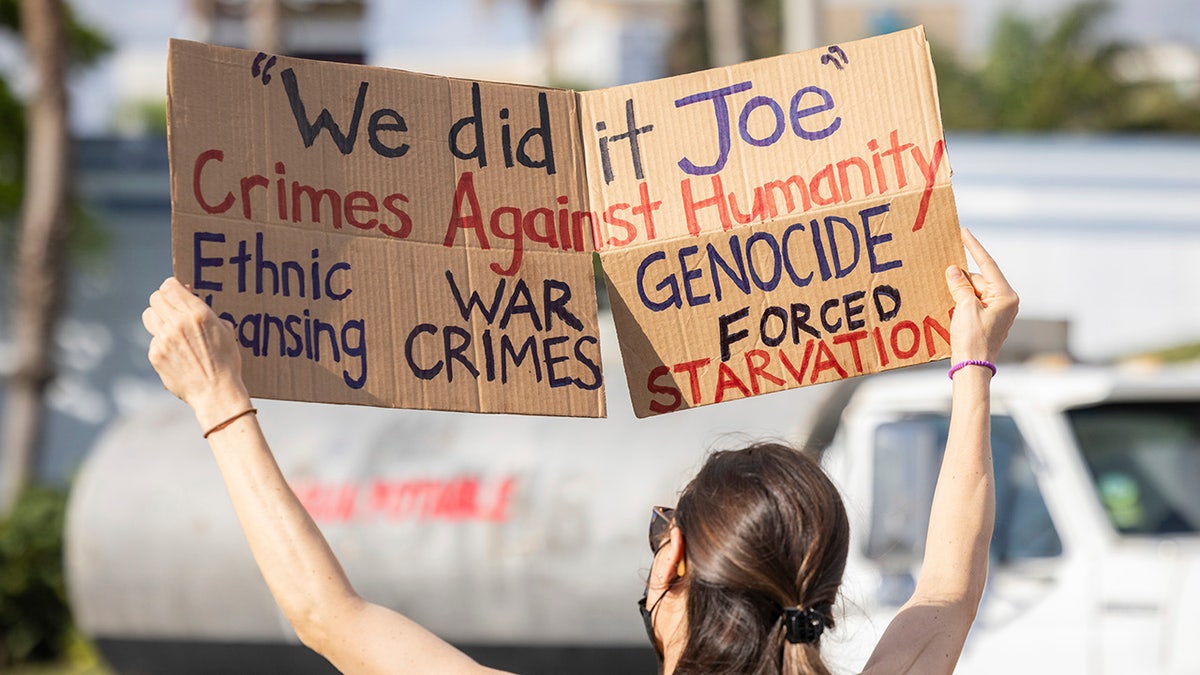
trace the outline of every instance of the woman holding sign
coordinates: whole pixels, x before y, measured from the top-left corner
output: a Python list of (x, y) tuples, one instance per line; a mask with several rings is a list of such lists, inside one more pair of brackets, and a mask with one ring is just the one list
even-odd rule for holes
[[(729, 673), (767, 675), (829, 672), (819, 654), (820, 637), (833, 625), (832, 611), (846, 562), (849, 538), (846, 514), (839, 494), (815, 462), (785, 446), (763, 444), (711, 456), (672, 509), (654, 508), (651, 526), (652, 565), (646, 594), (640, 604), (648, 632), (667, 674)], [(215, 456), (253, 554), (275, 598), (303, 641), (346, 673), (493, 673), (404, 616), (358, 597), (322, 535), (282, 477), (260, 428), (240, 374), (240, 357), (233, 332), (206, 305), (172, 277), (152, 297), (142, 320), (151, 334), (150, 359), (169, 390), (191, 405)], [(994, 509), (989, 427), (992, 365), (1016, 314), (1018, 299), (993, 260), (965, 229), (962, 239), (982, 273), (968, 275), (954, 266), (945, 275), (956, 305), (951, 325), (953, 409), (947, 447), (932, 507), (924, 561), (914, 594), (887, 628), (863, 672), (951, 673), (954, 669), (984, 589)]]

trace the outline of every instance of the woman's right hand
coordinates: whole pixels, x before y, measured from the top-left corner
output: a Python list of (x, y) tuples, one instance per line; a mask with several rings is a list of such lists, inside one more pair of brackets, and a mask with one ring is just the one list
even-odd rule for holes
[(969, 274), (955, 265), (946, 269), (946, 280), (955, 305), (950, 327), (951, 358), (953, 363), (971, 360), (995, 361), (1018, 312), (1019, 299), (993, 259), (973, 235), (965, 228), (960, 231), (963, 243), (980, 270), (980, 274)]
[(192, 407), (202, 428), (210, 429), (251, 406), (241, 375), (241, 357), (232, 326), (217, 317), (210, 307), (173, 277), (167, 279), (150, 297), (149, 306), (142, 314), (143, 324), (152, 336), (149, 351), (149, 359), (167, 389)]

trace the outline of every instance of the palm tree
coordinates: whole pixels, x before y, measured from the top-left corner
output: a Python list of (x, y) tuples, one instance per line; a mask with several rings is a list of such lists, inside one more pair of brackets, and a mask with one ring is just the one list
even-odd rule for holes
[(1116, 76), (1115, 61), (1130, 48), (1120, 43), (1095, 40), (1096, 27), (1110, 8), (1106, 2), (1092, 2), (1072, 6), (1046, 28), (1039, 22), (1009, 13), (1002, 15), (996, 25), (986, 59), (980, 68), (969, 69), (947, 54), (935, 52), (943, 117), (948, 128), (990, 130), (1112, 129), (1127, 127), (1137, 89)]
[(51, 347), (67, 276), (68, 239), (87, 229), (88, 221), (69, 199), (69, 140), (64, 72), (70, 67), (94, 63), (113, 48), (103, 34), (80, 23), (63, 0), (0, 0), (0, 28), (20, 31), (36, 86), (24, 110), (0, 77), (0, 163), (20, 168), (0, 175), (0, 235), (7, 239), (9, 221), (19, 210), (16, 259), (0, 261), (13, 272), (14, 290), (11, 325), (14, 368), (7, 377), (6, 407), (0, 413), (0, 461), (4, 471), (0, 487), (0, 516), (7, 515), (37, 464), (42, 428), (44, 392), (54, 373)]

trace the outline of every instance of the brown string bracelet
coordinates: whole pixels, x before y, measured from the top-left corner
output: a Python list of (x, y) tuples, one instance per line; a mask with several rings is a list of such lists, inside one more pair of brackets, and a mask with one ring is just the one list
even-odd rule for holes
[(212, 434), (224, 429), (237, 420), (249, 414), (255, 414), (258, 412), (256, 408), (251, 407), (251, 408), (238, 413), (213, 427), (203, 434), (203, 438), (206, 439)]

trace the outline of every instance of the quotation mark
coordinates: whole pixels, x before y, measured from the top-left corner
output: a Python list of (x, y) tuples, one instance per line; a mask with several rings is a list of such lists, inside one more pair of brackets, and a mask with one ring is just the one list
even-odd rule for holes
[[(844, 51), (837, 45), (828, 47), (827, 54), (822, 55), (821, 60), (821, 64), (828, 64), (832, 63), (839, 70), (843, 70), (843, 63), (848, 64), (848, 59)], [(835, 57), (840, 57), (840, 61)]]
[(271, 76), (268, 71), (275, 65), (277, 58), (273, 55), (269, 56), (265, 53), (259, 52), (253, 61), (251, 68), (252, 77), (261, 78), (263, 85), (270, 84)]

